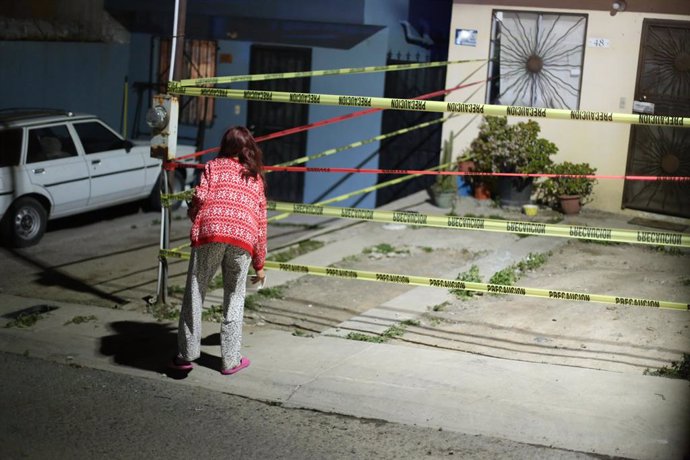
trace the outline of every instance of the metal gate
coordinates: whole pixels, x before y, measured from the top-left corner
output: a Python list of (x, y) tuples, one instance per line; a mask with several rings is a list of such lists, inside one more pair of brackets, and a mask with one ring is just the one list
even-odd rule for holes
[[(635, 95), (636, 111), (641, 112), (673, 116), (690, 116), (690, 22), (644, 19)], [(681, 128), (632, 125), (626, 172), (630, 175), (665, 176), (690, 176), (690, 128)], [(690, 218), (690, 183), (671, 181), (632, 181), (625, 180), (622, 207), (663, 214)]]
[[(309, 106), (305, 104), (248, 101), (247, 124), (253, 131), (255, 136), (261, 136), (286, 129), (307, 124)], [(256, 74), (307, 71), (311, 69), (311, 48), (282, 47), (251, 45), (250, 74)], [(260, 143), (266, 165), (273, 165), (305, 156), (307, 133), (301, 132)], [(294, 202), (303, 202), (304, 173), (273, 172), (267, 175), (267, 196), (275, 200)], [(310, 92), (310, 78), (295, 78), (250, 82), (249, 86), (250, 90), (284, 91), (289, 92)]]
[[(441, 146), (442, 124), (436, 124), (431, 126), (383, 140), (380, 145), (379, 165), (380, 169), (427, 169), (438, 165)], [(445, 67), (390, 72), (386, 73), (385, 88), (385, 98), (411, 98), (438, 90), (444, 89), (446, 71)], [(393, 110), (385, 110), (382, 119), (382, 134), (440, 118), (444, 115), (439, 113)], [(429, 187), (434, 181), (434, 177), (425, 175), (391, 186), (380, 189), (377, 193), (376, 206), (380, 206)], [(377, 184), (399, 177), (399, 175), (379, 174)], [(404, 61), (388, 58), (387, 65), (408, 63)], [(430, 100), (444, 100), (442, 95)]]

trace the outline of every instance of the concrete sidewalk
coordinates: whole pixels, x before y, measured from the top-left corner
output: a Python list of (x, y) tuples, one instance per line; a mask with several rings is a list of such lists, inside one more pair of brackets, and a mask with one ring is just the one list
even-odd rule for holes
[[(480, 435), (487, 435), (521, 442), (597, 454), (644, 459), (688, 458), (690, 450), (687, 433), (690, 427), (690, 386), (687, 381), (482, 357), (457, 352), (361, 342), (323, 336), (312, 338), (296, 337), (284, 331), (245, 328), (243, 353), (253, 361), (249, 369), (231, 377), (219, 375), (218, 324), (204, 323), (203, 357), (188, 377), (177, 381), (182, 385), (191, 385), (281, 404), (285, 407), (304, 408)], [(158, 322), (142, 313), (55, 302), (48, 305), (58, 308), (46, 313), (30, 328), (3, 327), (9, 322), (7, 314), (38, 305), (46, 305), (45, 301), (0, 294), (0, 350), (54, 361), (156, 379), (166, 379), (165, 363), (175, 351), (176, 323)]]

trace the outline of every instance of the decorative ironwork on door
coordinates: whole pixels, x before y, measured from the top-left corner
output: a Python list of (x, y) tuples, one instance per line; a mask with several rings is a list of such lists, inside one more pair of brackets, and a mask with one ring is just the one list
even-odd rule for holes
[[(645, 19), (644, 23), (635, 96), (639, 109), (659, 115), (690, 116), (690, 22)], [(627, 175), (667, 176), (690, 177), (690, 132), (687, 128), (632, 126), (627, 168)], [(690, 218), (690, 183), (678, 181), (625, 181), (622, 207)]]

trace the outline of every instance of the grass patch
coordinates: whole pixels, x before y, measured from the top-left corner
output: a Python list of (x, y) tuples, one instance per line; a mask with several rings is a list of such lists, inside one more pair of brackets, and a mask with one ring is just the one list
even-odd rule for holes
[(428, 253), (430, 253), (434, 251), (434, 249), (430, 247), (426, 246), (424, 246), (420, 248), (423, 252)]
[(681, 361), (672, 361), (670, 366), (664, 366), (655, 370), (645, 369), (644, 375), (648, 375), (682, 379), (690, 380), (690, 354), (684, 353)]
[(292, 334), (294, 336), (301, 337), (312, 338), (315, 336), (311, 333), (307, 333), (305, 330), (301, 329), (295, 329)]
[(445, 311), (448, 306), (452, 304), (451, 303), (447, 301), (443, 302), (443, 303), (435, 305), (431, 308), (432, 311), (437, 312)]
[(387, 329), (380, 335), (371, 335), (358, 332), (350, 332), (346, 337), (347, 339), (374, 343), (384, 343), (393, 338), (400, 337), (404, 334), (407, 326), (419, 326), (419, 321), (415, 320), (405, 320), (401, 322), (393, 325)]
[(223, 283), (223, 279), (221, 274), (214, 276), (210, 283), (209, 282), (208, 290), (211, 291), (223, 288), (224, 284)]
[(664, 253), (670, 255), (676, 256), (680, 256), (684, 255), (684, 251), (681, 248), (673, 246), (668, 246), (660, 245), (658, 246), (651, 246), (650, 248), (653, 250)]
[(253, 295), (246, 296), (245, 299), (244, 308), (245, 310), (254, 311), (258, 311), (261, 307), (258, 296), (257, 294), (251, 294)]
[(168, 287), (168, 295), (172, 295), (173, 296), (177, 295), (184, 294), (185, 290), (185, 287), (180, 285), (172, 285)]
[(156, 304), (158, 303), (148, 306), (148, 312), (152, 314), (158, 321), (179, 319), (179, 308), (170, 304)]
[(286, 262), (291, 260), (299, 256), (318, 249), (324, 246), (324, 242), (313, 240), (306, 240), (300, 242), (295, 246), (293, 246), (286, 250), (275, 254), (271, 256), (271, 260), (278, 262)]
[(527, 258), (497, 272), (489, 279), (489, 284), (497, 284), (511, 286), (527, 272), (540, 267), (546, 263), (552, 252), (547, 253), (529, 253)]
[(39, 320), (45, 317), (43, 314), (37, 313), (30, 313), (28, 314), (22, 314), (5, 325), (5, 328), (14, 328), (12, 327), (21, 328), (26, 328), (34, 326)]
[(361, 251), (365, 254), (380, 254), (384, 255), (397, 254), (408, 254), (410, 253), (409, 249), (405, 248), (399, 249), (387, 243), (382, 243), (375, 246), (366, 248)]
[(256, 295), (266, 298), (275, 299), (280, 299), (284, 298), (283, 288), (280, 285), (275, 287), (270, 287), (261, 289), (257, 291)]
[(223, 311), (222, 306), (213, 304), (208, 308), (202, 310), (202, 321), (214, 322), (219, 323), (223, 321)]
[(685, 286), (690, 286), (690, 278), (686, 278), (681, 281), (681, 283)]
[[(458, 274), (456, 280), (467, 282), (476, 282), (481, 283), (482, 281), (481, 277), (479, 273), (479, 269), (477, 265), (472, 265), (469, 270)], [(464, 300), (468, 299), (474, 296), (477, 292), (470, 291), (463, 289), (452, 289), (448, 291), (459, 299)]]
[(96, 321), (97, 317), (94, 315), (85, 316), (77, 315), (70, 320), (64, 323), (64, 325), (73, 324), (80, 324), (92, 321)]

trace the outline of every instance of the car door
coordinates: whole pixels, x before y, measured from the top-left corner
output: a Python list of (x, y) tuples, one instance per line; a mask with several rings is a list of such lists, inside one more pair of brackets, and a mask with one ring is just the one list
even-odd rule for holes
[(90, 191), (89, 172), (83, 156), (79, 154), (69, 130), (65, 124), (31, 128), (27, 128), (27, 146), (24, 169), (26, 175), (33, 186), (38, 187), (52, 200), (51, 218), (76, 213), (86, 207), (89, 199)]
[(96, 207), (119, 203), (139, 198), (145, 194), (146, 175), (143, 157), (127, 147), (128, 143), (116, 134), (112, 130), (99, 120), (90, 120), (81, 122), (74, 122), (73, 126), (86, 159), (91, 175), (91, 190), (89, 207)]

